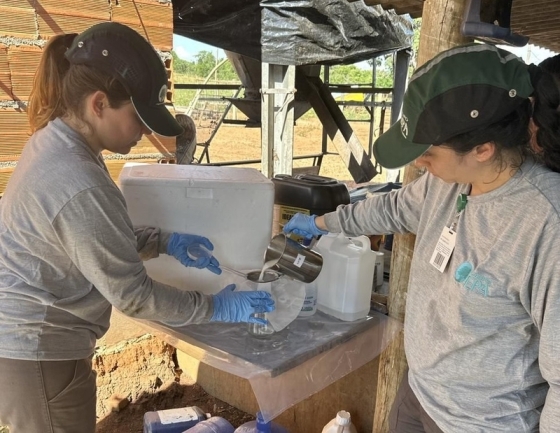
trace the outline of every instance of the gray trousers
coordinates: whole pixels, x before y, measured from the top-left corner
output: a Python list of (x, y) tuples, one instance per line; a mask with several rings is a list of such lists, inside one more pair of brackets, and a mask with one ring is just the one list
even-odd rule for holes
[(389, 422), (389, 433), (444, 433), (424, 410), (410, 387), (408, 380), (408, 371), (406, 371), (399, 387), (395, 401), (390, 413)]
[(94, 433), (96, 424), (96, 375), (92, 368), (91, 358), (71, 361), (28, 361), (0, 358), (0, 425), (7, 425), (11, 433)]

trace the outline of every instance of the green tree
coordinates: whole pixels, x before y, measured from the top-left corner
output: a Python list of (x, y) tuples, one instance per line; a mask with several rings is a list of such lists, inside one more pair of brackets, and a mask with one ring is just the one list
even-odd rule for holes
[(352, 65), (338, 65), (330, 67), (330, 76), (329, 80), (330, 84), (371, 84), (372, 77), (371, 76), (371, 71), (358, 68), (356, 65), (350, 64)]
[(410, 64), (410, 73), (413, 73), (416, 68), (417, 64), (418, 51), (419, 47), (420, 35), (421, 24), (422, 22), (421, 18), (413, 20), (413, 29), (414, 31), (412, 49), (412, 56)]
[(195, 60), (196, 58), (195, 65), (195, 72), (197, 76), (202, 77), (206, 77), (212, 70), (216, 65), (216, 58), (212, 52), (208, 51), (201, 51), (195, 55)]
[(175, 51), (171, 52), (173, 59), (173, 68), (176, 74), (177, 73), (182, 74), (186, 74), (189, 67), (188, 62), (178, 57), (178, 56)]
[[(394, 65), (394, 55), (392, 53), (386, 55), (377, 57), (367, 61), (371, 66), (375, 61), (376, 69), (376, 87), (393, 87)], [(420, 36), (421, 18), (413, 20), (413, 29), (412, 54), (409, 67), (409, 77), (413, 73), (416, 67), (418, 47), (419, 47), (419, 38)]]
[[(209, 51), (200, 51), (196, 56), (196, 60), (194, 64), (194, 74), (199, 77), (203, 78), (207, 77), (210, 72), (224, 59), (217, 59), (213, 53)], [(216, 80), (231, 81), (236, 80), (238, 81), (239, 79), (230, 61), (225, 61), (215, 73)]]
[(239, 81), (239, 78), (236, 72), (233, 67), (232, 63), (229, 60), (223, 64), (219, 69), (217, 72), (217, 77), (219, 80), (230, 81)]

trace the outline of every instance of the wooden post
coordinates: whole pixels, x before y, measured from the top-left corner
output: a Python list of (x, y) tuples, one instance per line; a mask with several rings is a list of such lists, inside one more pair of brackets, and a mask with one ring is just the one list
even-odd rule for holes
[(294, 106), (293, 102), (295, 91), (295, 80), (296, 74), (294, 65), (285, 66), (266, 63), (262, 63), (262, 87), (261, 91), (263, 96), (261, 114), (262, 160), (262, 173), (269, 178), (273, 178), (276, 174), (292, 174), (294, 134)]
[[(423, 7), (418, 60), (418, 66), (424, 63), (442, 51), (470, 41), (461, 35), (460, 29), (467, 0), (426, 0)], [(373, 433), (385, 433), (389, 431), (388, 419), (400, 382), (407, 368), (407, 364), (404, 351), (403, 333), (387, 347), (380, 357), (376, 403), (373, 426)], [(410, 267), (415, 241), (415, 235), (396, 235), (392, 251), (390, 288), (388, 299), (388, 307), (390, 316), (404, 322), (406, 299)], [(403, 184), (410, 183), (423, 173), (415, 167), (409, 164), (404, 171)]]

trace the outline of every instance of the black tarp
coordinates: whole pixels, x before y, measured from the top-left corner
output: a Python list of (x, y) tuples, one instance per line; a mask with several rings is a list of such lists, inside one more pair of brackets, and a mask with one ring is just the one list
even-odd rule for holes
[(174, 33), (230, 51), (270, 63), (284, 65), (300, 65), (350, 63), (371, 58), (380, 54), (410, 47), (412, 42), (412, 20), (408, 15), (400, 16), (391, 11), (385, 11), (379, 6), (368, 6), (362, 1), (350, 2), (343, 0), (173, 0), (174, 18)]
[(345, 0), (299, 0), (293, 1), (271, 0), (260, 0), (263, 7), (261, 43), (262, 47), (262, 61), (270, 63), (285, 65), (353, 63), (358, 61), (372, 58), (376, 55), (411, 47), (413, 34), (412, 21), (409, 16), (400, 16), (391, 11), (385, 11), (379, 6), (367, 6), (363, 1), (349, 2)]
[(192, 39), (259, 60), (261, 59), (261, 8), (258, 0), (173, 0), (174, 33)]

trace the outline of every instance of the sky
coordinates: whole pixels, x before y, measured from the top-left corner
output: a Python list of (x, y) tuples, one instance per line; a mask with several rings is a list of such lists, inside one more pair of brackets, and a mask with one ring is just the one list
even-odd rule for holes
[[(199, 42), (185, 37), (174, 34), (173, 37), (173, 48), (178, 57), (184, 60), (190, 61), (194, 61), (196, 54), (202, 51), (209, 51), (216, 55), (216, 47)], [(223, 50), (219, 49), (219, 58), (225, 57)]]
[[(224, 58), (225, 55), (221, 49), (181, 36), (174, 34), (173, 39), (174, 50), (180, 59), (191, 61), (195, 61), (195, 55), (201, 51), (210, 51), (219, 58)], [(532, 63), (537, 64), (546, 58), (557, 54), (551, 51), (543, 49), (530, 44), (525, 47), (521, 47), (499, 46), (516, 54), (528, 63)], [(371, 67), (366, 62), (362, 62), (356, 66), (368, 69)]]
[(538, 64), (546, 58), (550, 57), (555, 55), (557, 53), (529, 44), (523, 47), (500, 46), (500, 47), (512, 52), (522, 59), (527, 63)]

